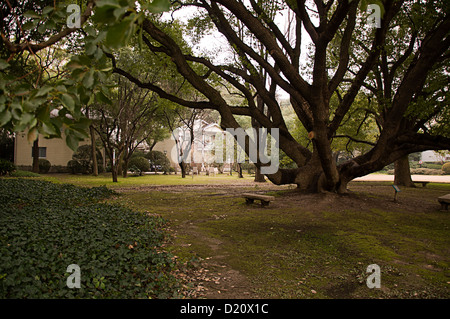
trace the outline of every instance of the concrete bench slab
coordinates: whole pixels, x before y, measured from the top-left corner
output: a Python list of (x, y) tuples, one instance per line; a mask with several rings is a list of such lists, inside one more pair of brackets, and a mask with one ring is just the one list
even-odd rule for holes
[(255, 200), (260, 200), (262, 206), (268, 206), (270, 202), (275, 200), (275, 198), (274, 196), (255, 194), (249, 193), (245, 193), (241, 195), (246, 199), (246, 203), (248, 204), (252, 204), (254, 201)]
[(444, 210), (448, 210), (448, 206), (450, 205), (450, 194), (448, 194), (443, 196), (442, 196), (438, 198), (438, 200), (441, 205), (441, 209)]

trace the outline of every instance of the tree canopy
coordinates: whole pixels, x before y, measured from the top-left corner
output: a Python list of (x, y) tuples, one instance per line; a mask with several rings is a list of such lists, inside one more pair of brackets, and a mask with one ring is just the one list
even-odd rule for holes
[[(247, 1), (227, 0), (210, 1), (198, 0), (176, 1), (170, 6), (167, 0), (142, 1), (110, 0), (89, 0), (80, 18), (82, 29), (70, 28), (62, 24), (67, 15), (61, 15), (65, 8), (48, 6), (23, 15), (29, 19), (28, 29), (49, 32), (43, 39), (15, 38), (11, 32), (2, 34), (2, 44), (9, 56), (0, 61), (2, 81), (0, 101), (0, 124), (14, 130), (27, 126), (52, 135), (58, 135), (55, 128), (63, 124), (70, 144), (84, 128), (80, 105), (104, 99), (101, 88), (103, 79), (109, 71), (119, 74), (143, 89), (151, 90), (162, 98), (188, 108), (218, 110), (223, 128), (240, 128), (236, 116), (249, 116), (259, 127), (280, 129), (279, 147), (298, 167), (293, 169), (280, 169), (267, 177), (276, 184), (294, 183), (305, 189), (344, 192), (349, 180), (376, 171), (410, 153), (431, 149), (450, 149), (448, 89), (450, 30), (449, 5), (447, 1), (393, 0), (375, 1), (381, 9), (380, 25), (375, 26), (367, 22), (371, 13), (366, 11), (367, 1), (251, 0)], [(81, 37), (82, 51), (72, 57), (68, 65), (71, 74), (64, 79), (39, 87), (33, 83), (19, 90), (17, 77), (10, 72), (12, 62), (18, 54), (34, 55), (54, 45), (62, 46), (63, 42), (76, 34)], [(111, 62), (118, 49), (126, 45), (135, 35), (140, 46), (166, 62), (168, 69), (175, 70), (174, 79), (181, 85), (174, 91), (172, 81), (149, 81), (138, 77), (144, 71), (133, 67), (126, 69)], [(356, 156), (338, 165), (333, 155), (333, 140), (344, 137), (369, 145)], [(198, 41), (212, 33), (219, 33), (226, 44), (226, 58), (203, 51), (196, 52), (188, 45), (189, 39)], [(277, 92), (283, 92), (288, 96), (296, 117), (311, 139), (306, 143), (296, 137), (284, 118)], [(171, 17), (187, 8), (195, 8), (194, 15), (185, 25)], [(242, 99), (236, 105), (223, 97), (223, 83)], [(358, 136), (362, 125), (376, 125), (378, 132), (365, 141), (367, 136)], [(50, 109), (58, 109), (61, 117), (50, 121), (39, 114), (48, 114)], [(196, 90), (197, 94), (177, 94), (184, 88)], [(346, 125), (354, 120), (356, 131), (349, 133)], [(306, 53), (304, 41), (311, 41)], [(65, 120), (69, 113), (74, 121)], [(160, 15), (170, 8), (170, 14)], [(35, 112), (43, 106), (45, 112)], [(358, 111), (359, 117), (349, 117)]]

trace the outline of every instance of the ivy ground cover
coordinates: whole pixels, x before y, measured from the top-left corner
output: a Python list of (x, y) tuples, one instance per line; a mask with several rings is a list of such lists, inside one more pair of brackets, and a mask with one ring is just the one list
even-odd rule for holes
[[(45, 181), (8, 178), (0, 179), (0, 298), (169, 298), (178, 297), (179, 285), (174, 274), (175, 262), (173, 256), (164, 251), (163, 246), (166, 240), (165, 222), (159, 217), (137, 212), (121, 206), (103, 203), (102, 200), (116, 194), (104, 186), (91, 188), (79, 187), (68, 184), (56, 184)], [(70, 288), (68, 284), (75, 274), (67, 271), (69, 265), (77, 265), (79, 269), (80, 288)]]

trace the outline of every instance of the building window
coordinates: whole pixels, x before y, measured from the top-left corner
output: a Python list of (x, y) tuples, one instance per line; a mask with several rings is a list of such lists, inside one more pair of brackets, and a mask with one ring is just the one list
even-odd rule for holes
[[(39, 147), (39, 158), (45, 158), (46, 156), (47, 147)], [(32, 149), (31, 157), (33, 157), (33, 146)]]

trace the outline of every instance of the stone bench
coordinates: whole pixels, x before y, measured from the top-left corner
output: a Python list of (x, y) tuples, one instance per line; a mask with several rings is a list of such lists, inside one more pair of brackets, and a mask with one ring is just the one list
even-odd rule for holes
[(444, 210), (448, 210), (448, 206), (450, 205), (450, 194), (448, 194), (443, 196), (442, 196), (438, 198), (438, 200), (441, 205), (441, 209)]
[(245, 193), (241, 195), (246, 199), (246, 203), (248, 204), (252, 204), (254, 201), (255, 200), (260, 200), (262, 206), (268, 206), (270, 202), (275, 200), (275, 198), (274, 196), (262, 195), (249, 193)]

